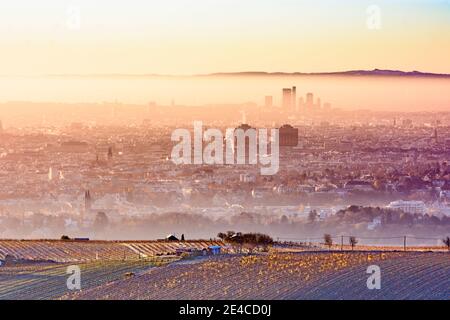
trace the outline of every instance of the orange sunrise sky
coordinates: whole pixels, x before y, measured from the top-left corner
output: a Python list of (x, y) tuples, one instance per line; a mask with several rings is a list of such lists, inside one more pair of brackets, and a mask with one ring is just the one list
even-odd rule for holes
[[(18, 0), (0, 3), (0, 74), (5, 75), (89, 74), (140, 74), (147, 73), (180, 75), (219, 72), (250, 71), (319, 72), (377, 68), (421, 71), (450, 74), (450, 2), (437, 0), (427, 1), (364, 1), (359, 0), (339, 1), (335, 0), (313, 1), (283, 0), (167, 0), (163, 1), (125, 0), (92, 1), (86, 0)], [(372, 4), (379, 8), (380, 26), (374, 30), (367, 26)]]

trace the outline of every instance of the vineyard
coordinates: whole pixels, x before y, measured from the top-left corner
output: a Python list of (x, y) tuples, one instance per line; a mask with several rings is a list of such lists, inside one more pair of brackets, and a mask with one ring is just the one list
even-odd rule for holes
[(121, 243), (125, 246), (131, 250), (135, 253), (144, 257), (148, 257), (162, 255), (166, 254), (167, 255), (175, 253), (177, 249), (194, 249), (201, 250), (207, 248), (212, 245), (224, 245), (219, 241), (198, 241), (176, 242), (159, 242), (155, 241), (153, 242), (150, 241), (146, 242), (135, 242)]
[(449, 254), (424, 254), (406, 254), (402, 257), (397, 259), (388, 259), (375, 264), (380, 266), (382, 274), (382, 285), (381, 290), (368, 290), (362, 286), (356, 286), (353, 284), (365, 282), (367, 278), (366, 270), (364, 266), (359, 266), (343, 270), (333, 274), (328, 274), (318, 281), (296, 293), (292, 298), (323, 299), (340, 299), (389, 300), (393, 300), (397, 299), (406, 300), (426, 299), (431, 300), (450, 300), (450, 259)]
[(170, 255), (175, 254), (177, 249), (188, 248), (200, 250), (207, 248), (211, 245), (216, 245), (221, 243), (212, 241), (193, 241), (177, 242), (155, 241), (133, 241), (127, 242), (105, 241), (70, 241), (48, 240), (0, 240), (0, 260), (4, 260), (8, 256), (23, 260), (36, 261), (49, 261), (62, 263), (79, 262), (85, 262), (101, 260), (113, 261), (122, 260), (138, 260), (142, 258), (151, 257), (161, 255)]
[[(68, 264), (53, 264), (37, 263), (35, 264), (25, 264), (16, 266), (0, 268), (0, 299), (17, 300), (21, 300), (56, 299), (68, 293), (66, 282), (69, 276), (66, 272)], [(107, 262), (95, 262), (80, 264), (82, 289), (87, 289), (93, 287), (122, 278), (128, 272), (138, 272), (149, 268), (153, 265), (147, 261), (111, 261)]]
[[(235, 256), (218, 256), (187, 263), (175, 263), (162, 268), (154, 268), (130, 279), (123, 279), (104, 285), (66, 296), (69, 299), (246, 299), (450, 299), (450, 257), (448, 253), (388, 252), (345, 252), (287, 253), (273, 252), (265, 255)], [(382, 290), (368, 290), (366, 283), (368, 276), (366, 272), (368, 265), (380, 265), (382, 272)]]
[[(215, 299), (422, 299), (450, 299), (450, 252), (439, 252), (364, 250), (350, 251), (346, 245), (339, 250), (339, 246), (333, 247), (329, 251), (319, 247), (305, 247), (288, 244), (275, 246), (267, 253), (258, 253), (250, 255), (233, 253), (211, 256), (195, 256), (182, 258), (174, 254), (190, 249), (203, 250), (212, 245), (224, 245), (216, 241), (130, 241), (124, 242), (116, 241), (0, 240), (0, 258), (3, 262), (0, 268), (0, 299)], [(73, 263), (81, 268), (82, 291), (68, 291), (66, 284), (68, 276), (67, 267)], [(366, 284), (369, 276), (366, 271), (371, 264), (381, 267), (382, 281), (382, 290), (369, 290)]]

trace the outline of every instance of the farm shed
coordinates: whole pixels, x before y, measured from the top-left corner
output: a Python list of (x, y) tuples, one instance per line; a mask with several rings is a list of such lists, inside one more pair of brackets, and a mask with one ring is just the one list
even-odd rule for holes
[(179, 239), (172, 234), (170, 234), (166, 237), (166, 241), (179, 241)]
[(217, 255), (221, 253), (221, 246), (213, 245), (208, 247), (209, 253), (213, 255)]

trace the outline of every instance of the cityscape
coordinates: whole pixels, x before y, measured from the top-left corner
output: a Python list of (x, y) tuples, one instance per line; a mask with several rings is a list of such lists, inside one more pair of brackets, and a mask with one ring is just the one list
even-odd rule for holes
[[(19, 304), (2, 304), (17, 300), (60, 300), (64, 303), (36, 303), (29, 309), (46, 317), (53, 314), (63, 317), (74, 305), (83, 318), (83, 300), (95, 301), (96, 312), (125, 316), (161, 314), (169, 319), (284, 318), (309, 311), (318, 318), (325, 311), (365, 317), (373, 302), (358, 314), (346, 301), (401, 300), (450, 300), (450, 1), (336, 0), (169, 0), (163, 1), (19, 0), (0, 3), (0, 306), (20, 313)], [(423, 306), (414, 303), (402, 305), (402, 314)], [(125, 307), (118, 300), (143, 302)]]
[[(325, 231), (347, 233), (355, 232), (355, 223), (360, 234), (381, 236), (393, 231), (379, 220), (383, 216), (364, 217), (349, 224), (331, 226), (337, 214), (350, 206), (385, 208), (402, 211), (407, 215), (398, 227), (399, 234), (437, 238), (417, 244), (436, 245), (448, 230), (450, 218), (450, 165), (448, 155), (450, 144), (450, 114), (443, 112), (403, 113), (332, 110), (332, 105), (311, 93), (301, 94), (294, 87), (281, 89), (278, 97), (264, 96), (262, 105), (255, 104), (215, 107), (213, 112), (222, 113), (220, 120), (210, 119), (208, 113), (214, 107), (162, 106), (153, 103), (135, 108), (132, 116), (140, 120), (126, 125), (113, 123), (128, 106), (119, 104), (106, 105), (100, 115), (108, 114), (110, 124), (99, 125), (91, 124), (89, 110), (82, 110), (85, 119), (59, 126), (50, 123), (45, 126), (15, 128), (2, 126), (0, 162), (3, 179), (0, 204), (1, 238), (56, 238), (63, 234), (87, 238), (140, 240), (162, 237), (169, 233), (189, 235), (193, 238), (211, 238), (227, 224), (231, 229), (245, 226), (246, 231), (263, 230), (274, 237), (315, 238)], [(279, 129), (280, 167), (276, 175), (266, 176), (260, 174), (258, 165), (192, 165), (174, 164), (170, 157), (174, 143), (169, 139), (175, 127), (163, 124), (173, 120), (174, 114), (178, 115), (177, 126), (191, 128), (195, 119), (202, 119), (206, 125), (221, 129), (232, 127), (244, 129), (270, 127)], [(317, 225), (308, 227), (312, 213), (316, 213)], [(106, 226), (95, 225), (100, 216), (105, 216)], [(206, 109), (202, 118), (201, 107)]]

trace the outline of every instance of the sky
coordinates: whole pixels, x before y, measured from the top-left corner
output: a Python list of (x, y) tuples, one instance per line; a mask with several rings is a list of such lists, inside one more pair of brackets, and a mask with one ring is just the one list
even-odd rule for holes
[(140, 74), (147, 73), (181, 75), (244, 71), (318, 72), (377, 68), (450, 73), (450, 0), (345, 0), (161, 0), (157, 1), (141, 0), (16, 0), (0, 2), (0, 75), (87, 74)]

